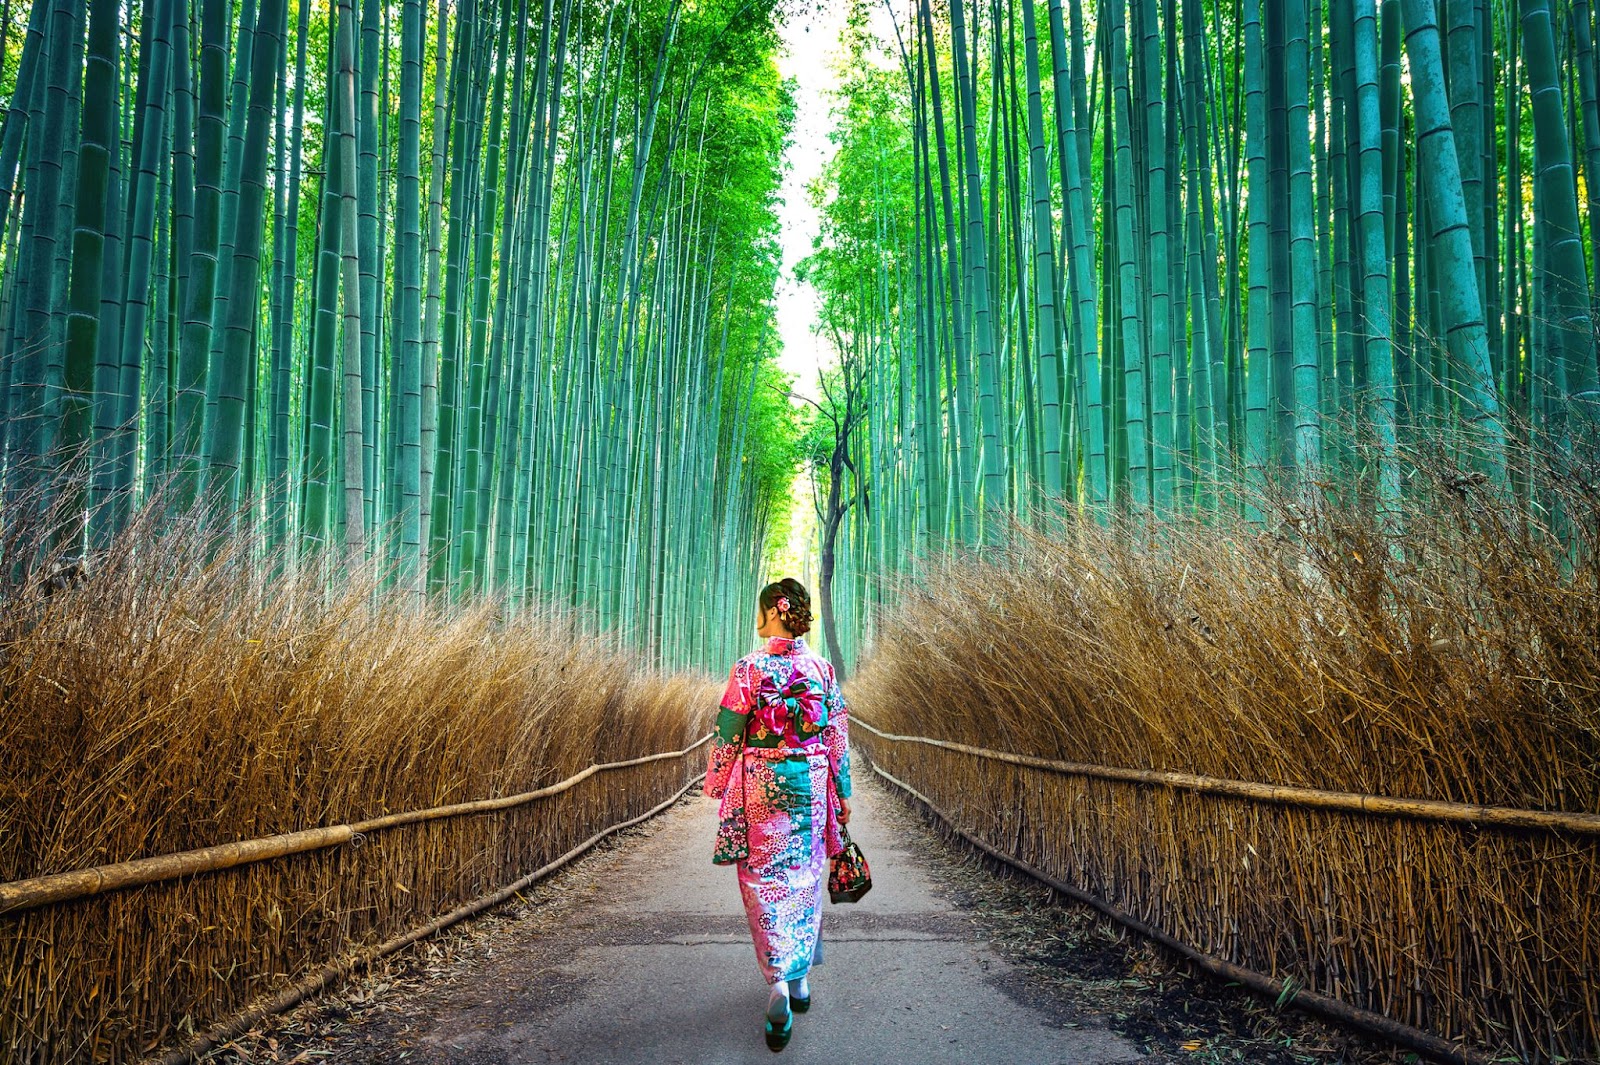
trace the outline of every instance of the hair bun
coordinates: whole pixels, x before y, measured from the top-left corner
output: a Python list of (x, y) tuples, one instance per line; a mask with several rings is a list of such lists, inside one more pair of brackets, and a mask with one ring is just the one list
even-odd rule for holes
[(797, 636), (802, 635), (810, 629), (813, 618), (810, 609), (810, 596), (805, 587), (797, 580), (791, 577), (767, 585), (761, 592), (760, 603), (765, 608), (777, 607), (780, 596), (787, 600), (787, 609), (782, 611), (781, 616), (790, 632)]

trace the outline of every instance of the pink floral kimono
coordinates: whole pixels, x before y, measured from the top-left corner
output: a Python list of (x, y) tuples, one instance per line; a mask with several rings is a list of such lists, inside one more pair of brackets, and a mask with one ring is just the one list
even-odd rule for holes
[(704, 792), (721, 801), (714, 862), (735, 865), (760, 968), (768, 984), (802, 977), (822, 959), (821, 921), (829, 858), (843, 850), (843, 835), (836, 817), (838, 799), (850, 797), (848, 712), (831, 665), (809, 649), (801, 638), (773, 637), (759, 650), (734, 665), (722, 700)]

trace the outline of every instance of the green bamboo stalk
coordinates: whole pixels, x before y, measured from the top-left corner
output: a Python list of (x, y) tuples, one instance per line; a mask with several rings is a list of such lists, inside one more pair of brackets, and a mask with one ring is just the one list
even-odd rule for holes
[(931, 11), (928, 0), (919, 3), (929, 82), (939, 168), (947, 282), (949, 292), (952, 341), (950, 348), (956, 386), (951, 406), (955, 424), (954, 442), (957, 460), (951, 466), (956, 481), (954, 495), (959, 504), (953, 508), (957, 536), (964, 542), (971, 542), (975, 536), (976, 462), (973, 389), (970, 383), (971, 363), (968, 351), (967, 292), (960, 279), (964, 276), (963, 249), (956, 239), (957, 215), (952, 189), (951, 172), (944, 123), (944, 107)]
[[(1174, 436), (1174, 385), (1169, 216), (1167, 130), (1162, 95), (1152, 83), (1142, 95), (1149, 141), (1144, 168), (1146, 179), (1144, 210), (1148, 239), (1149, 268), (1147, 274), (1149, 402), (1151, 483), (1151, 502), (1157, 515), (1170, 515), (1174, 509), (1176, 442)], [(1153, 81), (1162, 65), (1156, 0), (1140, 0), (1143, 13), (1142, 67), (1146, 77)]]
[[(1546, 309), (1544, 321), (1554, 351), (1541, 375), (1552, 396), (1553, 429), (1558, 447), (1571, 448), (1573, 432), (1586, 433), (1597, 412), (1595, 351), (1591, 328), (1590, 298), (1578, 210), (1571, 143), (1560, 93), (1552, 13), (1548, 0), (1522, 0), (1520, 5), (1526, 68), (1533, 112), (1536, 197), (1534, 205), (1536, 230), (1544, 240), (1547, 271), (1536, 275)], [(1568, 422), (1576, 414), (1578, 425)]]
[(399, 325), (398, 374), (400, 403), (397, 411), (400, 449), (397, 462), (400, 502), (399, 516), (400, 536), (399, 570), (401, 582), (415, 585), (424, 551), (421, 528), (421, 487), (422, 301), (420, 184), (421, 85), (425, 32), (421, 0), (406, 0), (402, 8), (401, 49), (400, 134), (397, 209), (398, 249), (396, 271), (399, 281), (397, 297), (393, 302)]
[[(1269, 230), (1267, 197), (1257, 194), (1248, 199), (1248, 288), (1246, 334), (1249, 343), (1246, 355), (1245, 468), (1250, 495), (1246, 499), (1246, 514), (1255, 522), (1263, 520), (1258, 498), (1265, 490), (1270, 460), (1270, 413), (1268, 407), (1273, 368), (1269, 337)], [(1260, 0), (1244, 0), (1244, 101), (1246, 150), (1249, 188), (1264, 191), (1267, 183), (1266, 131), (1266, 104), (1263, 84)]]
[(176, 380), (177, 394), (174, 429), (176, 488), (174, 502), (180, 509), (192, 505), (200, 489), (202, 472), (208, 449), (206, 433), (206, 402), (210, 365), (212, 318), (217, 279), (223, 152), (223, 105), (226, 74), (227, 0), (202, 0), (199, 93), (193, 128), (193, 232), (180, 239), (179, 253), (187, 257), (182, 330)]
[(1364, 320), (1361, 325), (1370, 377), (1370, 394), (1363, 411), (1378, 449), (1376, 492), (1380, 516), (1391, 526), (1400, 500), (1400, 480), (1395, 451), (1397, 446), (1395, 377), (1391, 351), (1390, 284), (1384, 211), (1383, 121), (1379, 86), (1378, 49), (1375, 0), (1354, 0), (1353, 44), (1357, 87), (1356, 111), (1360, 145), (1358, 202)]
[(1505, 481), (1505, 432), (1487, 348), (1487, 335), (1478, 292), (1454, 136), (1448, 113), (1438, 29), (1432, 0), (1402, 0), (1417, 132), (1416, 141), (1436, 264), (1442, 276), (1436, 286), (1449, 352), (1460, 376), (1464, 419), (1475, 438), (1469, 442), (1497, 485)]
[(210, 442), (208, 488), (236, 506), (246, 488), (240, 477), (248, 383), (255, 377), (256, 358), (255, 329), (257, 315), (266, 175), (267, 149), (275, 71), (280, 61), (283, 0), (263, 0), (258, 13), (252, 60), (248, 113), (241, 157), (237, 220), (233, 243), (233, 265), (222, 361), (218, 369), (218, 399), (215, 429)]
[[(339, 187), (339, 170), (335, 165), (339, 122), (337, 109), (330, 111), (322, 146), (323, 177), (318, 214), (317, 254), (312, 286), (310, 337), (302, 400), (304, 441), (300, 466), (303, 496), (300, 508), (300, 537), (302, 554), (328, 547), (334, 473), (334, 341), (337, 329), (339, 271), (342, 261), (343, 227), (338, 224), (342, 199)], [(337, 7), (329, 9), (328, 39), (337, 39)], [(334, 95), (335, 75), (331, 63), (328, 70), (328, 98)]]
[(1043, 453), (1043, 487), (1053, 501), (1062, 494), (1060, 374), (1056, 345), (1057, 328), (1055, 311), (1056, 287), (1054, 272), (1055, 255), (1049, 181), (1047, 174), (1037, 30), (1033, 0), (1022, 0), (1025, 31), (1030, 186), (1033, 193), (1034, 281), (1037, 324), (1035, 334), (1039, 360), (1039, 384), (1042, 412), (1040, 431)]
[(379, 493), (378, 325), (379, 317), (379, 277), (384, 263), (379, 234), (384, 199), (380, 194), (378, 149), (380, 132), (379, 77), (383, 66), (379, 53), (384, 15), (380, 0), (364, 0), (361, 9), (359, 67), (360, 89), (359, 119), (352, 123), (359, 141), (357, 208), (359, 212), (358, 253), (360, 269), (361, 438), (363, 501), (363, 538), (377, 532)]
[(1116, 192), (1115, 229), (1120, 305), (1120, 335), (1123, 364), (1123, 401), (1114, 408), (1121, 412), (1130, 504), (1140, 510), (1152, 504), (1150, 429), (1146, 415), (1146, 383), (1147, 357), (1143, 327), (1143, 298), (1134, 222), (1133, 157), (1131, 110), (1124, 9), (1121, 0), (1109, 0), (1110, 20), (1108, 61), (1115, 114), (1114, 181), (1104, 181), (1108, 188), (1114, 184)]
[[(117, 111), (118, 58), (117, 41), (118, 20), (116, 0), (93, 0), (88, 9), (88, 42), (83, 91), (84, 104), (72, 238), (72, 269), (66, 325), (65, 390), (62, 405), (60, 442), (65, 458), (79, 465), (73, 476), (73, 515), (86, 515), (92, 421), (91, 406), (95, 401), (96, 367), (99, 344), (100, 306), (112, 147)], [(81, 541), (89, 529), (78, 518), (70, 535), (74, 542)]]
[[(127, 502), (134, 488), (134, 421), (138, 413), (139, 384), (136, 371), (144, 361), (144, 343), (149, 322), (150, 305), (156, 290), (152, 277), (156, 243), (157, 201), (163, 152), (167, 150), (169, 136), (167, 122), (171, 56), (170, 37), (176, 4), (173, 0), (159, 0), (147, 7), (145, 17), (149, 24), (148, 47), (143, 56), (141, 78), (143, 105), (139, 135), (135, 144), (136, 175), (131, 187), (129, 211), (129, 248), (124, 301), (126, 307), (120, 339), (121, 393), (124, 404), (119, 411), (116, 424), (128, 427), (124, 444), (117, 457), (118, 467), (113, 489)], [(152, 360), (165, 364), (167, 354), (163, 346), (152, 346)], [(146, 444), (152, 453), (159, 454), (165, 448)], [(125, 519), (125, 513), (113, 521), (119, 528)], [(164, 441), (164, 429), (156, 437)]]
[(366, 548), (365, 450), (363, 446), (364, 419), (362, 264), (360, 229), (362, 223), (357, 203), (358, 173), (355, 36), (356, 15), (353, 0), (339, 0), (337, 58), (341, 148), (339, 155), (341, 202), (342, 287), (344, 300), (342, 405), (345, 548), (349, 558), (360, 559)]
[[(982, 196), (979, 182), (974, 77), (968, 68), (966, 38), (962, 0), (951, 0), (954, 68), (958, 90), (958, 106), (966, 161), (965, 176), (967, 223), (963, 256), (970, 274), (978, 380), (978, 412), (982, 446), (982, 492), (980, 503), (983, 508), (1005, 504), (1004, 458), (1000, 440), (996, 358), (990, 318), (990, 282)], [(986, 519), (980, 528), (986, 541), (996, 533), (995, 523)]]
[(438, 440), (440, 327), (441, 319), (441, 264), (447, 118), (446, 90), (448, 13), (445, 0), (439, 0), (435, 18), (435, 59), (433, 120), (431, 126), (431, 161), (429, 191), (429, 233), (427, 253), (427, 285), (423, 326), (421, 419), (420, 438), (420, 528), (430, 530), (425, 572), (432, 573), (434, 564), (432, 534)]
[(1317, 293), (1315, 227), (1308, 120), (1309, 92), (1308, 28), (1304, 4), (1291, 0), (1287, 7), (1285, 74), (1288, 93), (1289, 205), (1293, 349), (1294, 353), (1293, 387), (1295, 427), (1294, 452), (1296, 467), (1302, 480), (1302, 496), (1308, 503), (1322, 468), (1322, 407), (1320, 393), (1320, 340), (1317, 322)]
[(1108, 475), (1103, 388), (1100, 364), (1098, 286), (1090, 242), (1092, 231), (1087, 202), (1089, 187), (1083, 176), (1088, 173), (1088, 161), (1080, 154), (1086, 141), (1081, 135), (1078, 99), (1087, 97), (1083, 74), (1081, 21), (1075, 6), (1070, 54), (1062, 24), (1061, 0), (1050, 0), (1054, 80), (1059, 152), (1064, 175), (1064, 215), (1070, 234), (1070, 285), (1074, 291), (1075, 329), (1078, 344), (1077, 375), (1082, 384), (1085, 481), (1090, 511), (1104, 518), (1110, 498)]

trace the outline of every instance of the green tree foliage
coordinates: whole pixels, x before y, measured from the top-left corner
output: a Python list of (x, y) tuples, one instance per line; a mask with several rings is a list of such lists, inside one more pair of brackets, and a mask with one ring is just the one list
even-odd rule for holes
[[(783, 535), (805, 424), (775, 366), (776, 198), (794, 105), (774, 66), (779, 12), (770, 0), (455, 0), (140, 0), (125, 6), (21, 0), (0, 7), (0, 397), (4, 402), (4, 506), (40, 496), (72, 512), (60, 542), (73, 551), (102, 544), (156, 491), (180, 511), (210, 492), (277, 543), (380, 561), (416, 593), (558, 603), (669, 660), (726, 654), (721, 611), (752, 589), (766, 549)], [(832, 162), (815, 190), (823, 233), (801, 272), (821, 293), (822, 330), (865, 404), (849, 440), (836, 605), (844, 645), (870, 638), (871, 581), (948, 544), (991, 544), (1013, 520), (1048, 529), (1069, 515), (1246, 513), (1269, 487), (1399, 514), (1407, 446), (1426, 436), (1488, 491), (1519, 494), (1562, 524), (1524, 456), (1539, 452), (1570, 474), (1594, 456), (1599, 373), (1594, 336), (1600, 110), (1592, 5), (1527, 0), (1514, 10), (1427, 1), (1142, 0), (850, 3)]]
[(1329, 497), (1392, 516), (1414, 474), (1401, 460), (1420, 439), (1441, 446), (1467, 483), (1527, 496), (1559, 532), (1562, 516), (1529, 485), (1529, 455), (1578, 477), (1596, 453), (1597, 343), (1592, 329), (1600, 126), (1592, 6), (1531, 0), (1512, 9), (1417, 0), (1320, 0), (1309, 6), (1276, 0), (1106, 0), (1093, 6), (1001, 0), (947, 6), (854, 2), (835, 113), (838, 156), (815, 195), (826, 216), (810, 272), (837, 352), (869, 359), (857, 494), (875, 504), (850, 511), (840, 571), (855, 631), (871, 627), (870, 577), (897, 572), (940, 543), (983, 544), (1013, 519), (1047, 529), (1072, 514), (1172, 517), (1228, 511), (1263, 521), (1257, 501), (1273, 491), (1313, 508)]
[[(820, 295), (819, 326), (840, 364), (819, 380), (821, 396), (803, 449), (812, 475), (821, 536), (821, 592), (830, 653), (842, 660), (853, 654), (862, 637), (857, 610), (867, 592), (860, 568), (841, 564), (846, 557), (871, 558), (880, 570), (891, 567), (914, 546), (917, 513), (908, 486), (887, 473), (903, 463), (916, 468), (919, 459), (910, 449), (926, 442), (911, 433), (913, 424), (924, 424), (929, 405), (939, 393), (937, 384), (914, 378), (923, 334), (916, 304), (901, 297), (910, 282), (916, 245), (910, 240), (920, 198), (903, 176), (913, 162), (914, 140), (903, 117), (908, 98), (902, 74), (851, 62), (832, 137), (838, 148), (810, 193), (824, 212), (814, 252), (799, 264), (797, 275), (814, 286)], [(850, 514), (870, 512), (877, 503), (892, 522), (849, 521)], [(859, 49), (868, 46), (858, 17), (849, 40)], [(894, 494), (884, 501), (871, 498), (872, 485), (881, 485)], [(868, 411), (876, 412), (880, 419), (863, 421)]]
[(74, 516), (62, 547), (82, 551), (115, 535), (141, 501), (163, 491), (176, 512), (208, 495), (270, 530), (269, 542), (379, 562), (420, 595), (503, 594), (514, 604), (553, 603), (667, 663), (724, 658), (743, 637), (725, 618), (752, 594), (770, 544), (786, 532), (801, 429), (777, 365), (772, 301), (779, 263), (775, 206), (794, 105), (775, 68), (778, 11), (769, 3), (612, 0), (426, 3), (421, 0), (138, 0), (127, 6), (42, 1), (4, 5), (0, 100), (0, 398), (5, 402), (5, 501), (61, 499)]

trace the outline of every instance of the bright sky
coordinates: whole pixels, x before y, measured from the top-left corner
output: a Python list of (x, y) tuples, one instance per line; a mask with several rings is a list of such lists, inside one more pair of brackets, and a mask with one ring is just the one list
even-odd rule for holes
[[(777, 324), (782, 344), (779, 366), (796, 377), (795, 391), (818, 398), (817, 379), (820, 367), (830, 359), (821, 338), (812, 333), (818, 318), (818, 299), (812, 287), (795, 282), (794, 265), (810, 253), (820, 225), (819, 212), (811, 205), (806, 186), (818, 177), (835, 150), (828, 138), (830, 94), (839, 84), (832, 63), (845, 22), (846, 0), (820, 0), (812, 10), (792, 16), (782, 29), (784, 47), (777, 60), (780, 73), (796, 82), (796, 125), (788, 153), (789, 169), (781, 191), (782, 203), (779, 208), (783, 261), (777, 292)], [(808, 474), (802, 472), (795, 484), (795, 503), (786, 548), (768, 563), (777, 571), (769, 579), (792, 575), (810, 587), (815, 579), (817, 524)]]
[[(790, 167), (781, 191), (783, 202), (778, 211), (782, 231), (783, 265), (777, 293), (777, 323), (783, 345), (780, 366), (797, 377), (796, 390), (814, 397), (818, 394), (816, 381), (819, 368), (831, 360), (824, 341), (812, 332), (818, 318), (818, 300), (811, 287), (799, 285), (793, 278), (794, 265), (810, 253), (820, 226), (820, 214), (810, 203), (806, 186), (818, 177), (835, 152), (827, 134), (831, 128), (832, 93), (840, 84), (835, 67), (849, 0), (815, 0), (812, 10), (794, 13), (782, 27), (783, 49), (778, 58), (779, 73), (796, 81), (796, 121), (788, 156)], [(882, 40), (893, 41), (893, 25), (879, 0), (869, 14), (871, 28)]]
[(810, 253), (819, 228), (819, 213), (810, 203), (806, 186), (817, 178), (835, 150), (827, 136), (831, 105), (829, 93), (838, 87), (833, 59), (845, 21), (845, 0), (822, 0), (812, 10), (794, 15), (782, 28), (784, 48), (777, 61), (781, 75), (796, 80), (796, 124), (789, 152), (789, 170), (783, 186), (779, 218), (782, 229), (783, 265), (777, 293), (777, 321), (783, 349), (779, 365), (797, 377), (796, 389), (808, 395), (817, 396), (816, 378), (820, 367), (826, 360), (822, 339), (812, 333), (818, 314), (818, 298), (809, 285), (798, 285), (793, 276), (794, 265)]
[[(835, 150), (827, 135), (831, 125), (832, 93), (840, 84), (835, 68), (840, 36), (845, 26), (848, 0), (817, 0), (812, 10), (794, 14), (782, 28), (783, 49), (778, 58), (779, 74), (795, 80), (796, 123), (788, 154), (789, 169), (781, 191), (782, 202), (778, 212), (782, 233), (783, 264), (777, 291), (777, 324), (783, 348), (778, 365), (796, 377), (795, 391), (816, 399), (820, 396), (817, 380), (820, 367), (833, 360), (824, 340), (814, 333), (820, 307), (814, 289), (794, 281), (793, 266), (810, 253), (820, 227), (820, 213), (811, 205), (806, 186), (819, 176)], [(802, 472), (795, 485), (796, 500), (787, 548), (771, 562), (782, 575), (794, 575), (809, 587), (814, 579), (817, 560), (817, 524), (809, 475)], [(893, 30), (880, 2), (871, 17), (875, 30), (885, 37)]]

